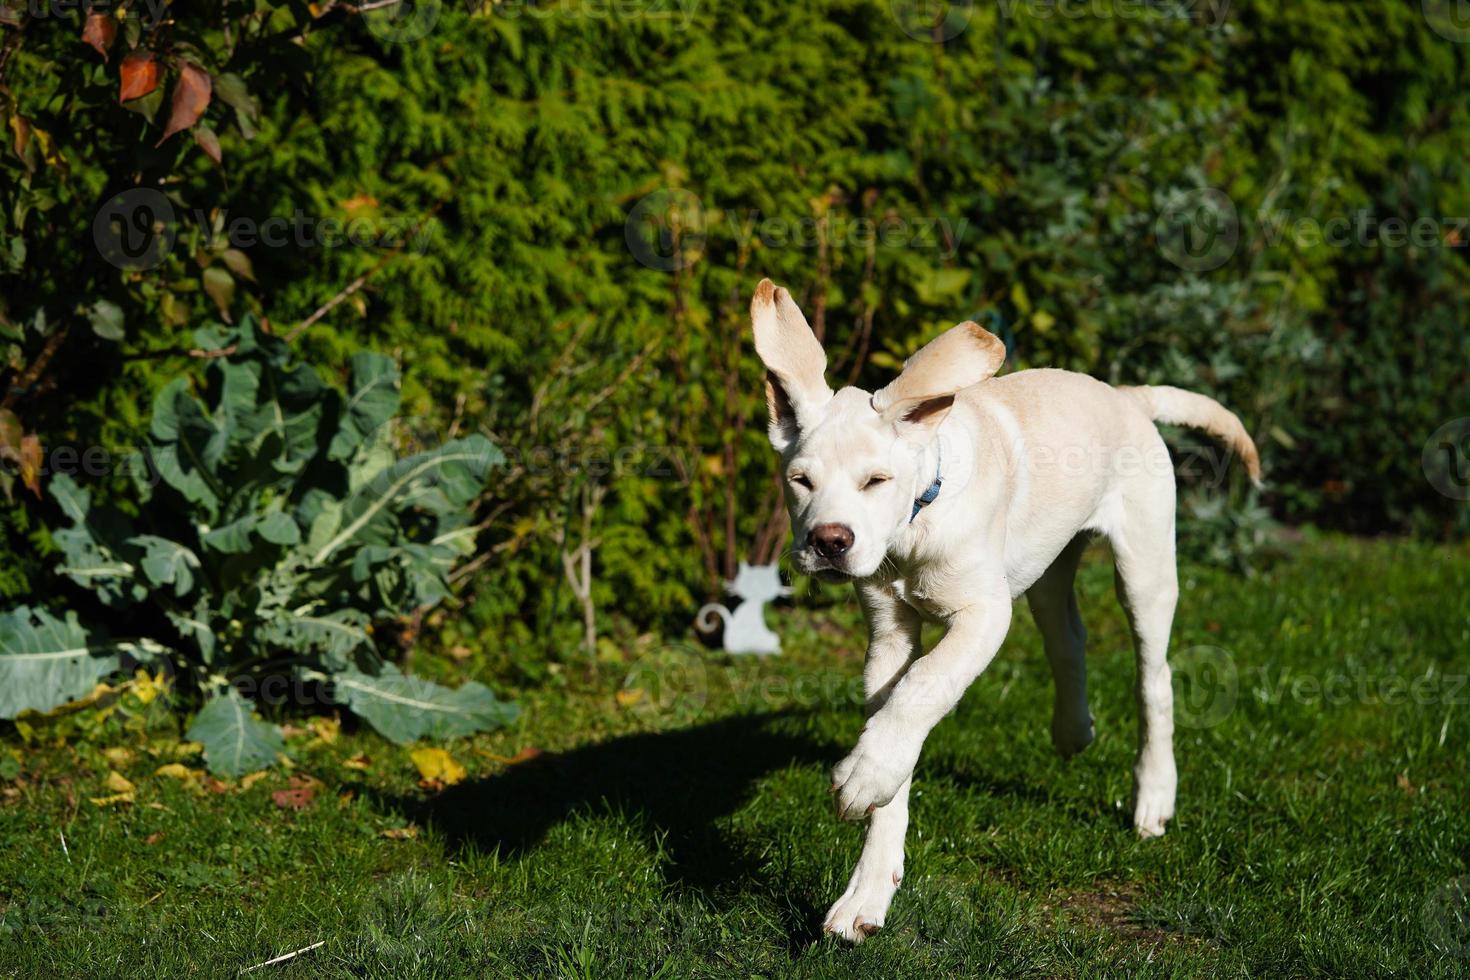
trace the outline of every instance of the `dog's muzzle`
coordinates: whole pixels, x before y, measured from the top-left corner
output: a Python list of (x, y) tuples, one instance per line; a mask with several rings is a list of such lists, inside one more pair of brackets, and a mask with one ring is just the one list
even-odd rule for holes
[(852, 529), (844, 524), (828, 523), (813, 527), (807, 535), (806, 548), (828, 566), (814, 570), (813, 574), (825, 581), (838, 582), (851, 577), (842, 567), (855, 539)]
[(815, 526), (807, 535), (807, 545), (821, 557), (827, 561), (835, 563), (841, 560), (851, 548), (854, 542), (854, 535), (851, 529), (845, 525), (832, 523)]

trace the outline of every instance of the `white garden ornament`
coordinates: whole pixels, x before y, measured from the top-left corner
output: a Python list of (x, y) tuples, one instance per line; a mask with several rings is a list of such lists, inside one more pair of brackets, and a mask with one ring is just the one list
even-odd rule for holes
[(717, 603), (710, 603), (700, 609), (696, 621), (698, 628), (704, 632), (713, 632), (719, 619), (724, 621), (723, 646), (727, 653), (738, 654), (772, 655), (780, 652), (780, 637), (765, 624), (764, 609), (766, 603), (792, 594), (791, 588), (781, 583), (778, 566), (774, 565), (753, 566), (741, 561), (736, 579), (725, 583), (727, 591), (741, 602), (733, 611)]

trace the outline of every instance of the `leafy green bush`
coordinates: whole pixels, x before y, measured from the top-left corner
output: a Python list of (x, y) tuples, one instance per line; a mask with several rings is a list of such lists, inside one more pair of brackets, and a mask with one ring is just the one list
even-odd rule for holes
[(451, 690), (405, 675), (380, 656), (373, 625), (434, 606), (449, 594), (449, 571), (474, 548), (473, 504), (503, 456), (484, 436), (474, 435), (399, 458), (391, 423), (399, 408), (399, 372), (390, 358), (368, 352), (354, 357), (350, 388), (344, 393), (325, 385), (313, 368), (292, 363), (288, 347), (247, 320), (238, 327), (201, 329), (195, 339), (204, 349), (231, 352), (212, 361), (203, 401), (184, 377), (168, 385), (155, 399), (147, 449), (126, 462), (137, 488), (135, 515), (95, 501), (68, 475), (51, 480), (50, 490), (71, 524), (53, 535), (65, 558), (59, 572), (86, 590), (104, 607), (103, 625), (128, 628), (127, 640), (83, 625), (75, 611), (59, 617), (43, 607), (22, 607), (0, 618), (0, 719), (28, 710), (44, 711), (89, 692), (99, 680), (137, 663), (168, 666), (209, 697), (191, 732), (216, 771), (232, 775), (271, 762), (282, 743), (276, 729), (255, 718), (238, 689), (287, 671), (301, 682), (325, 686), (333, 697), (394, 741), (465, 734), (507, 722), (514, 712), (478, 683)]
[[(40, 18), (0, 31), (13, 49), (0, 95), (9, 128), (32, 134), (21, 152), (0, 153), (0, 303), (15, 417), (44, 444), (128, 445), (145, 423), (137, 406), (197, 364), (181, 339), (189, 326), (217, 315), (221, 297), (294, 331), (304, 357), (344, 377), (357, 350), (386, 350), (410, 367), (409, 410), (492, 434), (508, 457), (496, 498), (480, 511), (495, 571), (466, 581), (466, 614), (444, 625), (444, 642), (486, 649), (522, 670), (581, 648), (588, 613), (605, 639), (687, 629), (691, 612), (747, 559), (779, 556), (784, 529), (761, 424), (760, 370), (745, 341), (748, 294), (763, 274), (791, 285), (833, 352), (834, 380), (876, 385), (916, 346), (963, 317), (983, 319), (1008, 342), (1012, 368), (1061, 365), (1120, 383), (1169, 382), (1211, 393), (1237, 411), (1261, 442), (1274, 517), (1377, 531), (1465, 534), (1470, 511), (1424, 479), (1420, 449), (1440, 423), (1470, 414), (1470, 266), (1455, 217), (1470, 215), (1470, 52), (1417, 4), (1298, 2), (947, 5), (957, 20), (936, 35), (894, 15), (917, 7), (880, 0), (675, 4), (444, 4), (423, 33), (387, 31), (341, 6), (235, 0), (222, 5), (170, 5), (168, 18), (119, 36), (106, 62), (82, 40), (81, 16)], [(177, 216), (174, 244), (153, 268), (127, 271), (98, 260), (92, 222), (114, 194), (156, 189)], [(1171, 240), (1172, 221), (1211, 190), (1228, 200), (1237, 242), (1218, 264), (1183, 260)], [(1259, 522), (1238, 489), (1223, 521), (1215, 504), (1181, 513), (1183, 543), (1196, 557), (1224, 557), (1258, 539)], [(48, 590), (32, 536), (51, 511), (18, 489), (0, 544), (17, 557), (0, 588), (15, 595)], [(1429, 243), (1340, 245), (1292, 232), (1365, 212), (1373, 220), (1434, 218), (1443, 234)], [(198, 120), (218, 138), (220, 158), (170, 128), (161, 105), (188, 61), (209, 73), (217, 93)], [(358, 244), (305, 235), (276, 246), (231, 235), (231, 226), (300, 216), (313, 228), (359, 220), (373, 232)], [(157, 105), (117, 104), (123, 54), (148, 52), (163, 66)]]

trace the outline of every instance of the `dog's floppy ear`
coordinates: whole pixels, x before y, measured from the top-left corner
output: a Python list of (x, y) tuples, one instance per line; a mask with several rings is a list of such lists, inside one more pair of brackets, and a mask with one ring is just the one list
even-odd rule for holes
[(770, 439), (776, 449), (781, 452), (794, 441), (802, 426), (813, 411), (822, 407), (834, 394), (825, 381), (826, 355), (803, 315), (786, 289), (776, 286), (768, 279), (763, 279), (757, 287), (751, 306), (751, 314), (756, 350), (767, 370), (766, 386), (770, 423)]
[(907, 360), (899, 377), (873, 395), (872, 406), (886, 420), (901, 428), (916, 426), (933, 431), (949, 412), (956, 392), (992, 377), (1004, 364), (1006, 348), (1000, 339), (974, 322), (966, 321), (946, 331)]

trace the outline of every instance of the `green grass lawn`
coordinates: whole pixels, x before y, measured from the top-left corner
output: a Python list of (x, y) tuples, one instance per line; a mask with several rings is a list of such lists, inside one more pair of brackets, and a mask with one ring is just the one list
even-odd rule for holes
[[(61, 744), (44, 728), (27, 748), (13, 735), (0, 745), (0, 763), (17, 750), (21, 773), (0, 781), (0, 976), (222, 976), (319, 942), (313, 951), (250, 976), (1037, 976), (1462, 976), (1470, 973), (1470, 777), (1465, 768), (1470, 729), (1470, 550), (1330, 539), (1301, 544), (1298, 554), (1252, 579), (1186, 567), (1174, 639), (1180, 783), (1178, 814), (1163, 840), (1137, 842), (1126, 813), (1135, 723), (1132, 660), (1104, 552), (1093, 554), (1081, 577), (1098, 740), (1083, 756), (1063, 764), (1049, 746), (1050, 680), (1029, 615), (1020, 613), (1001, 655), (929, 741), (916, 776), (905, 880), (883, 932), (854, 950), (820, 938), (821, 915), (842, 890), (860, 844), (860, 829), (832, 817), (826, 773), (857, 736), (862, 639), (854, 602), (816, 613), (787, 608), (772, 614), (790, 640), (782, 658), (736, 660), (647, 644), (622, 665), (564, 668), (553, 683), (518, 694), (526, 713), (511, 730), (447, 746), (470, 778), (440, 793), (421, 788), (408, 752), (361, 732), (322, 742), (309, 732), (291, 738), (297, 773), (311, 776), (301, 810), (277, 805), (287, 773), (216, 792), (155, 773), (169, 758), (168, 742), (121, 725)], [(137, 785), (135, 802), (98, 806), (112, 769)], [(544, 754), (511, 766), (499, 761), (531, 746)]]

